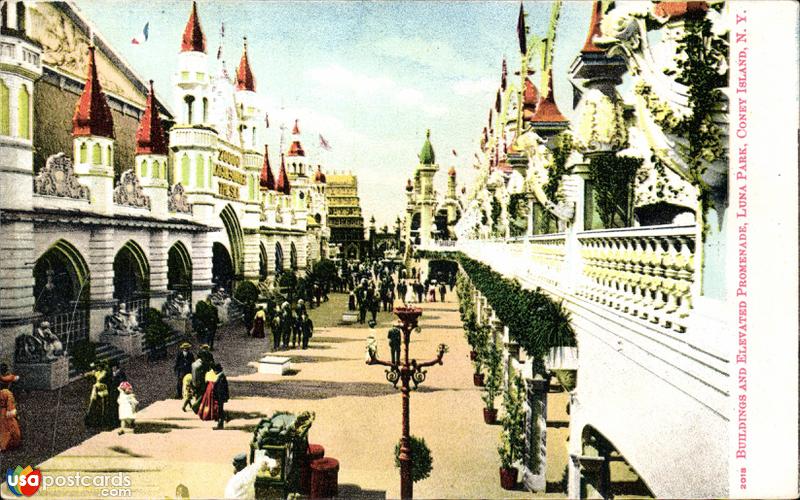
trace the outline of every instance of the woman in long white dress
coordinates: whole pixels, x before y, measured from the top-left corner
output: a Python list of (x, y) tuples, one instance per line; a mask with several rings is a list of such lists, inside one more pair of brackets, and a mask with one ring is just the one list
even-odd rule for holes
[(406, 294), (404, 300), (405, 304), (410, 304), (414, 302), (415, 294), (413, 284), (410, 280), (406, 280), (406, 289), (407, 287)]

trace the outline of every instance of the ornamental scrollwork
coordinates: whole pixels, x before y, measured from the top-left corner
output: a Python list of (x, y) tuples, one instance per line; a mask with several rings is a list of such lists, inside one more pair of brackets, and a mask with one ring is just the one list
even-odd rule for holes
[(168, 210), (172, 212), (192, 214), (192, 206), (187, 199), (184, 188), (180, 182), (170, 187), (168, 193)]
[(114, 190), (113, 196), (113, 200), (116, 205), (127, 206), (138, 208), (151, 208), (151, 202), (149, 197), (145, 195), (138, 178), (131, 168), (122, 173), (119, 183)]
[(39, 195), (52, 196), (76, 199), (82, 199), (89, 200), (89, 188), (81, 184), (75, 174), (71, 159), (62, 152), (49, 156), (44, 167), (34, 179), (34, 192)]

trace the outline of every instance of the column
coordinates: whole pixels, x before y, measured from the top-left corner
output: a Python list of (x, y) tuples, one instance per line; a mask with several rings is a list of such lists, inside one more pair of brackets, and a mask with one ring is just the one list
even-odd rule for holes
[(114, 287), (113, 281), (114, 275), (113, 265), (114, 259), (114, 230), (110, 228), (100, 228), (92, 231), (89, 245), (90, 289), (90, 340), (97, 343), (104, 329), (106, 316), (112, 314), (114, 306), (118, 303), (113, 297)]
[(535, 492), (544, 492), (546, 487), (546, 463), (547, 459), (546, 444), (547, 424), (546, 420), (547, 410), (547, 395), (549, 387), (549, 381), (537, 374), (533, 376), (526, 375), (525, 384), (527, 388), (526, 421), (526, 455), (523, 469), (522, 480), (526, 487)]
[(165, 230), (158, 230), (151, 233), (150, 244), (150, 307), (160, 310), (165, 301), (168, 294), (168, 253), (167, 242), (168, 232)]
[(36, 317), (34, 313), (33, 278), (33, 268), (35, 260), (33, 237), (33, 224), (25, 222), (2, 223), (3, 238), (0, 238), (0, 254), (3, 258), (3, 265), (0, 269), (0, 353), (2, 353), (0, 360), (12, 363), (16, 337), (24, 333), (32, 333), (33, 324)]
[(580, 241), (578, 239), (578, 234), (584, 231), (586, 217), (592, 218), (591, 210), (587, 210), (587, 196), (592, 196), (591, 192), (586, 194), (586, 180), (589, 175), (588, 164), (575, 164), (571, 174), (564, 177), (564, 191), (566, 201), (574, 203), (575, 209), (575, 215), (572, 223), (565, 230), (565, 255), (562, 275), (561, 285), (566, 291), (571, 292), (579, 285), (583, 270)]
[(213, 286), (212, 281), (212, 244), (207, 232), (201, 232), (193, 235), (191, 252), (193, 276), (192, 282), (193, 296), (192, 298), (195, 303), (206, 298)]
[(243, 275), (244, 279), (256, 283), (258, 282), (259, 278), (260, 234), (255, 230), (248, 230), (244, 235), (244, 241), (243, 245), (244, 249), (244, 269)]

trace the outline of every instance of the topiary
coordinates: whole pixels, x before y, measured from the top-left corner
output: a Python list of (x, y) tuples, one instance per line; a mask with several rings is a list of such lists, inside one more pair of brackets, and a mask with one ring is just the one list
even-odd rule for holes
[(160, 351), (165, 348), (167, 340), (171, 333), (169, 326), (164, 322), (162, 313), (158, 310), (154, 308), (147, 308), (144, 313), (143, 325), (145, 344), (154, 351)]
[[(411, 476), (412, 482), (417, 482), (429, 477), (432, 470), (432, 463), (433, 461), (431, 451), (423, 438), (418, 438), (414, 436), (410, 436), (410, 443), (412, 463)], [(400, 462), (399, 458), (400, 454), (401, 443), (399, 441), (395, 447), (395, 467), (400, 468)]]

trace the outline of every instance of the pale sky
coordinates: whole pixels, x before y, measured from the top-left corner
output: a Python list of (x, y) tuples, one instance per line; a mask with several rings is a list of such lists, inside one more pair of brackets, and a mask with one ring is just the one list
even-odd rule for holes
[[(242, 54), (242, 37), (247, 36), (249, 58), (256, 81), (256, 91), (265, 97), (274, 135), (283, 119), (289, 129), (295, 116), (300, 118), (304, 146), (313, 163), (322, 163), (326, 171), (350, 170), (357, 174), (365, 222), (374, 214), (379, 226), (390, 225), (405, 207), (405, 180), (412, 176), (427, 127), (432, 130), (431, 138), (440, 168), (436, 182), (443, 187), (447, 169), (455, 165), (460, 186), (474, 177), (473, 158), (499, 83), (502, 57), (507, 56), (510, 74), (520, 66), (516, 30), (519, 1), (430, 2), (426, 1), (338, 2), (232, 1), (198, 1), (198, 14), (207, 39), (207, 53), (214, 62), (220, 41), (220, 22), (225, 26), (223, 54), (232, 75)], [(188, 0), (137, 2), (114, 0), (89, 0), (77, 4), (102, 35), (144, 80), (152, 79), (161, 101), (172, 105), (172, 77), (191, 4)], [(571, 117), (572, 90), (566, 75), (587, 34), (591, 8), (590, 1), (566, 1), (562, 7), (554, 59), (555, 94), (562, 113)], [(549, 24), (551, 2), (525, 1), (530, 35), (545, 36)], [(131, 44), (146, 22), (150, 22), (150, 39), (143, 46)], [(321, 133), (333, 148), (329, 153), (318, 148)], [(277, 142), (270, 142), (272, 152), (277, 149)]]

